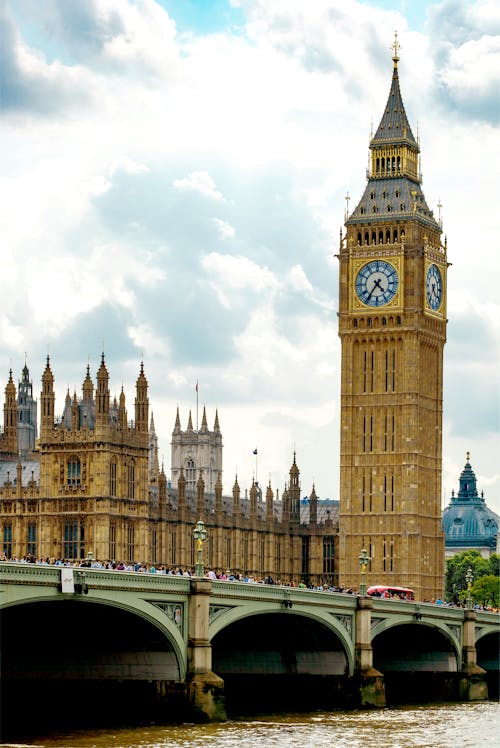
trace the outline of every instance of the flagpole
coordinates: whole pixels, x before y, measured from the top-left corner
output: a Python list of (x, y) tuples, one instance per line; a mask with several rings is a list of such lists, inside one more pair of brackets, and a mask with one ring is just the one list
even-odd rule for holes
[(197, 379), (196, 388), (196, 431), (198, 431), (198, 381)]

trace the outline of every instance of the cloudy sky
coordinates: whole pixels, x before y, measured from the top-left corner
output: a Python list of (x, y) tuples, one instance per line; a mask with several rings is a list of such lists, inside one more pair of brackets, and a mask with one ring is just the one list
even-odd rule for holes
[(249, 487), (253, 476), (282, 490), (296, 448), (304, 496), (314, 480), (319, 497), (338, 498), (340, 349), (337, 333), (338, 245), (348, 191), (352, 209), (364, 190), (370, 129), (382, 116), (392, 76), (391, 44), (396, 30), (401, 44), (400, 81), (408, 117), (421, 142), (424, 194), (436, 214), (441, 200), (444, 232), (448, 240), (448, 340), (445, 350), (443, 505), (458, 482), (467, 449), (489, 506), (500, 513), (499, 370), (500, 349), (499, 150), (500, 5), (497, 0), (426, 2), (365, 0), (5, 0), (0, 4), (1, 128), (1, 171), (0, 378), (6, 381), (11, 366), (17, 381), (26, 356), (37, 396), (47, 351), (57, 383), (56, 411), (60, 414), (67, 388), (80, 390), (88, 362), (94, 378), (104, 348), (113, 395), (124, 387), (131, 418), (135, 383), (143, 356), (162, 459), (170, 469), (170, 440), (177, 404), (185, 428), (190, 407), (196, 423), (195, 383), (199, 381), (199, 419), (205, 403), (210, 427), (217, 407), (224, 440), (224, 491), (229, 492), (237, 470), (241, 488)]

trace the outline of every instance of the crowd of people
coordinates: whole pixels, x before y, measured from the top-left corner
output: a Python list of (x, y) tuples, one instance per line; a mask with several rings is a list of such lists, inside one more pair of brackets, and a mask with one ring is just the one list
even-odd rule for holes
[[(127, 562), (110, 560), (102, 561), (92, 558), (90, 554), (83, 560), (73, 560), (43, 556), (37, 558), (32, 554), (27, 554), (18, 559), (15, 555), (7, 556), (4, 552), (0, 557), (0, 561), (15, 563), (45, 565), (79, 568), (89, 568), (101, 570), (170, 575), (190, 577), (195, 575), (194, 568), (160, 564), (158, 566), (141, 562)], [(357, 590), (349, 587), (335, 586), (327, 582), (317, 585), (308, 584), (303, 580), (299, 581), (276, 579), (270, 576), (261, 577), (246, 573), (233, 573), (229, 570), (223, 571), (216, 571), (212, 569), (205, 569), (205, 577), (213, 581), (232, 581), (246, 583), (274, 585), (291, 588), (333, 592), (355, 595), (359, 594)], [(447, 607), (465, 607), (464, 603), (447, 602), (439, 598), (421, 601), (428, 604), (441, 605)], [(495, 608), (475, 604), (474, 609), (492, 612), (500, 612)]]

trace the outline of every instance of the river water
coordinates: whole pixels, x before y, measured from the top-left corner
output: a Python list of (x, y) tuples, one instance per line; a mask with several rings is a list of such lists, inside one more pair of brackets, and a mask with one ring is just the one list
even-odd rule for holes
[(369, 745), (386, 748), (481, 748), (485, 747), (500, 748), (500, 703), (490, 702), (432, 705), (357, 711), (316, 712), (307, 714), (277, 715), (251, 719), (229, 721), (221, 724), (198, 725), (190, 724), (137, 727), (57, 734), (37, 738), (25, 743), (3, 743), (2, 746), (33, 746), (47, 748), (273, 748), (365, 748)]

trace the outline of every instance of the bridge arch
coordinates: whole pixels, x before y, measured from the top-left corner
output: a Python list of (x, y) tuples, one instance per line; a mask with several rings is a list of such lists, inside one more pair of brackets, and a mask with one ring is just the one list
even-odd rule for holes
[[(78, 596), (63, 599), (46, 595), (42, 598), (4, 606), (0, 612), (2, 663), (2, 714), (8, 716), (28, 692), (36, 695), (32, 722), (51, 728), (51, 720), (57, 724), (66, 718), (70, 724), (107, 723), (123, 712), (123, 705), (127, 703), (127, 712), (141, 714), (145, 703), (153, 715), (162, 710), (170, 692), (175, 700), (179, 683), (184, 679), (186, 667), (179, 646), (179, 633), (172, 630), (172, 624), (162, 612), (144, 602), (141, 610), (124, 602), (113, 602)], [(89, 696), (93, 705), (87, 710), (80, 705), (89, 703)]]
[[(181, 631), (162, 611), (152, 603), (135, 598), (131, 604), (126, 598), (122, 600), (119, 594), (112, 599), (99, 597), (94, 593), (92, 598), (80, 596), (62, 600), (60, 595), (31, 596), (3, 606), (0, 612), (0, 622), (5, 615), (4, 611), (16, 608), (27, 614), (28, 606), (33, 606), (58, 603), (64, 611), (64, 606), (81, 605), (88, 605), (101, 606), (102, 608), (119, 610), (131, 616), (131, 621), (135, 618), (146, 621), (161, 633), (175, 656), (178, 672), (178, 676), (180, 680), (184, 679), (187, 671), (187, 663), (185, 645)], [(0, 628), (4, 640), (6, 632)], [(55, 612), (55, 607), (50, 609), (51, 613)], [(88, 635), (89, 631), (85, 631), (85, 635)], [(35, 608), (29, 608), (31, 612)]]
[(281, 709), (330, 708), (346, 695), (346, 682), (354, 667), (352, 648), (345, 628), (332, 617), (327, 619), (301, 607), (298, 611), (255, 608), (248, 610), (248, 606), (242, 606), (218, 618), (211, 628), (212, 668), (225, 681), (226, 706), (228, 715)]
[(448, 627), (419, 621), (409, 622), (407, 618), (404, 622), (389, 621), (384, 625), (378, 625), (372, 637), (373, 659), (373, 667), (384, 675), (384, 681), (387, 705), (435, 701), (458, 699), (461, 664), (460, 632), (458, 628), (455, 635)]
[(492, 626), (481, 627), (477, 632), (476, 641), (477, 665), (486, 671), (486, 678), (488, 686), (488, 695), (490, 699), (498, 700), (500, 696), (500, 631), (498, 627)]
[(349, 675), (353, 674), (355, 666), (355, 655), (351, 632), (353, 625), (353, 618), (349, 616), (337, 616), (327, 613), (319, 613), (316, 609), (308, 610), (304, 605), (294, 611), (282, 609), (281, 604), (272, 609), (268, 606), (238, 606), (217, 612), (213, 617), (209, 629), (209, 637), (212, 642), (219, 633), (230, 626), (241, 620), (246, 620), (254, 616), (278, 615), (283, 616), (299, 616), (319, 624), (332, 633), (339, 641), (345, 654), (347, 671)]

